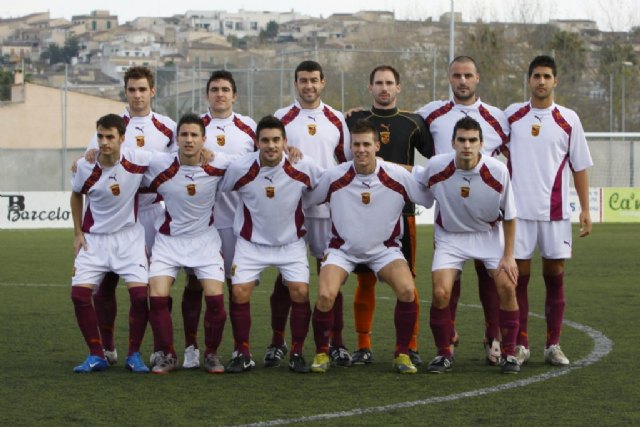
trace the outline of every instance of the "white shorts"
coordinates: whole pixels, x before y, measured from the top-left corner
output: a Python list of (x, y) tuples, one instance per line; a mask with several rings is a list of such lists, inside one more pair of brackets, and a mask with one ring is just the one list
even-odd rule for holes
[(504, 252), (504, 238), (502, 228), (502, 223), (488, 231), (456, 233), (449, 232), (437, 225), (434, 228), (434, 240), (435, 244), (434, 253), (432, 264), (432, 271), (447, 269), (451, 269), (462, 270), (466, 260), (481, 260), (489, 271), (497, 268)]
[(377, 275), (380, 270), (390, 263), (398, 259), (406, 260), (400, 248), (396, 247), (392, 247), (373, 255), (364, 257), (362, 256), (354, 256), (339, 249), (335, 249), (331, 248), (327, 249), (321, 268), (327, 265), (335, 265), (350, 273), (354, 270), (357, 265), (362, 264), (366, 265)]
[(80, 285), (84, 284), (99, 285), (107, 272), (113, 272), (119, 275), (128, 283), (148, 283), (148, 263), (144, 245), (144, 229), (139, 223), (112, 234), (97, 234), (85, 233), (84, 235), (88, 248), (87, 252), (81, 248), (75, 259), (74, 264), (74, 273), (72, 279), (72, 285)]
[(237, 241), (231, 273), (232, 284), (242, 284), (259, 280), (261, 272), (266, 268), (271, 266), (278, 268), (284, 280), (288, 282), (296, 282), (309, 283), (309, 267), (305, 243), (303, 239), (286, 245), (274, 246), (256, 244), (239, 237)]
[(187, 237), (165, 235), (158, 232), (151, 259), (149, 277), (168, 276), (175, 278), (181, 267), (189, 267), (189, 274), (193, 274), (199, 279), (210, 279), (224, 281), (224, 263), (220, 251), (220, 238), (215, 228), (211, 228), (200, 235)]
[(520, 259), (527, 260), (532, 258), (537, 245), (542, 257), (548, 259), (569, 259), (572, 255), (572, 232), (570, 220), (546, 221), (527, 220), (518, 218), (516, 227), (515, 258)]
[(138, 211), (138, 222), (144, 227), (145, 241), (148, 254), (151, 255), (152, 249), (157, 231), (164, 220), (164, 207), (159, 203), (155, 203)]
[(308, 244), (311, 255), (318, 259), (322, 259), (331, 237), (331, 222), (330, 218), (313, 218), (305, 217), (305, 227), (307, 231), (305, 238)]
[(232, 227), (224, 228), (218, 229), (221, 241), (221, 250), (224, 261), (225, 276), (228, 278), (231, 278), (231, 268), (235, 252), (235, 247), (237, 238), (233, 231)]

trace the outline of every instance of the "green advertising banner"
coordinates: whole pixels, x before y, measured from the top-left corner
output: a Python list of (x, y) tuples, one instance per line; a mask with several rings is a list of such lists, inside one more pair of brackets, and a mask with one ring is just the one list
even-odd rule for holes
[(611, 223), (620, 222), (640, 222), (640, 188), (624, 187), (622, 188), (603, 188), (602, 204), (603, 206), (603, 222)]

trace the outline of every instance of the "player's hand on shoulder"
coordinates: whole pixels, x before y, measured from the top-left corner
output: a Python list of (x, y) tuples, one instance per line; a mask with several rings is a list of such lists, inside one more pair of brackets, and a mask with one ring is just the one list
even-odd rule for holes
[(303, 158), (303, 154), (302, 151), (295, 147), (287, 146), (285, 147), (285, 151), (287, 154), (289, 159), (292, 163), (296, 163)]
[(201, 152), (201, 158), (200, 158), (202, 166), (203, 166), (211, 162), (215, 159), (215, 153), (209, 149), (203, 148)]
[(96, 162), (98, 154), (98, 150), (96, 149), (90, 149), (86, 151), (84, 158), (87, 162), (92, 164)]
[(361, 107), (354, 107), (356, 108), (351, 108), (347, 110), (344, 114), (345, 118), (350, 118), (353, 113), (362, 111), (365, 110)]

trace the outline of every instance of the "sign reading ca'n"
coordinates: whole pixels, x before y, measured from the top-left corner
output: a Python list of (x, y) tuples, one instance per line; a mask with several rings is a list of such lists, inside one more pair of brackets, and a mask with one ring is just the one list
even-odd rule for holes
[(626, 187), (628, 188), (604, 188), (603, 200), (604, 222), (640, 222), (640, 188)]
[(69, 202), (70, 192), (61, 191), (57, 192), (48, 192), (0, 192), (0, 229), (53, 228), (72, 228), (73, 225)]

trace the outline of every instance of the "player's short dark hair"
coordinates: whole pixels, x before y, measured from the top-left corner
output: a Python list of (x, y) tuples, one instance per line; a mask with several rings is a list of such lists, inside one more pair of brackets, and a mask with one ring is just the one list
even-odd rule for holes
[(556, 76), (557, 70), (556, 63), (553, 57), (545, 55), (539, 55), (534, 58), (529, 65), (528, 74), (529, 79), (532, 76), (533, 72), (536, 67), (547, 67), (551, 69), (554, 77)]
[(272, 115), (268, 115), (261, 118), (257, 125), (256, 132), (258, 140), (260, 137), (260, 132), (264, 129), (280, 129), (283, 138), (286, 138), (286, 134), (285, 127), (281, 120)]
[(302, 71), (309, 72), (319, 71), (321, 80), (324, 80), (324, 76), (322, 66), (318, 62), (310, 60), (303, 61), (296, 67), (294, 75), (294, 81), (297, 81), (298, 72)]
[(206, 88), (207, 94), (209, 90), (211, 82), (215, 80), (224, 80), (228, 81), (231, 85), (233, 94), (237, 93), (236, 83), (233, 77), (232, 73), (226, 70), (217, 70), (213, 71), (207, 82)]
[(200, 129), (203, 136), (206, 134), (205, 127), (203, 120), (197, 114), (191, 113), (187, 113), (180, 117), (177, 127), (177, 134), (179, 134), (181, 126), (185, 124), (194, 124), (198, 125)]
[(136, 80), (141, 79), (147, 79), (150, 88), (153, 89), (155, 84), (154, 76), (150, 69), (146, 67), (142, 66), (136, 66), (128, 68), (124, 75), (124, 85), (126, 90), (127, 84), (130, 79)]
[(395, 80), (396, 85), (401, 83), (400, 82), (400, 75), (398, 71), (393, 67), (389, 65), (380, 65), (376, 67), (375, 67), (370, 74), (370, 84), (373, 85), (374, 81), (374, 76), (376, 72), (381, 71), (389, 71), (393, 73)]
[(453, 64), (456, 63), (460, 63), (471, 62), (474, 66), (476, 70), (477, 73), (479, 73), (479, 69), (477, 64), (475, 60), (471, 56), (461, 55), (454, 58), (449, 65), (449, 70)]
[(351, 134), (361, 134), (372, 133), (374, 137), (374, 141), (379, 141), (379, 134), (377, 129), (372, 122), (366, 119), (358, 119), (350, 128)]
[(456, 122), (453, 130), (452, 141), (456, 141), (455, 140), (458, 129), (467, 130), (477, 130), (479, 133), (479, 139), (482, 143), (483, 139), (482, 129), (480, 123), (474, 119), (468, 116), (465, 116)]
[(118, 132), (120, 136), (125, 135), (126, 129), (126, 123), (123, 117), (116, 114), (108, 114), (99, 118), (96, 123), (96, 128), (101, 127), (105, 129), (115, 128)]

